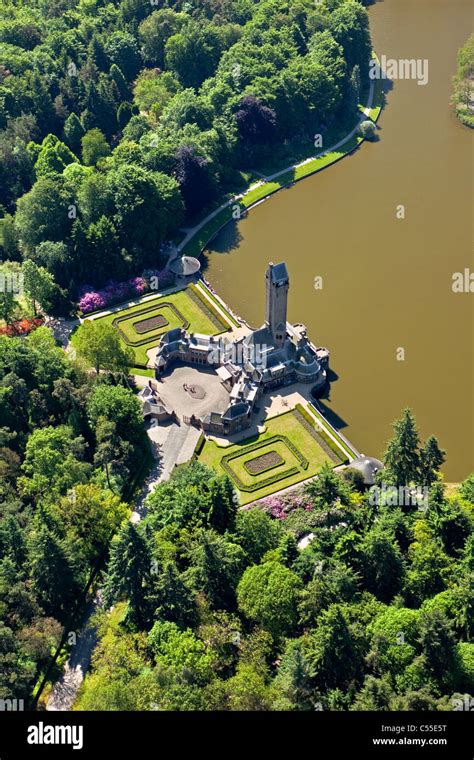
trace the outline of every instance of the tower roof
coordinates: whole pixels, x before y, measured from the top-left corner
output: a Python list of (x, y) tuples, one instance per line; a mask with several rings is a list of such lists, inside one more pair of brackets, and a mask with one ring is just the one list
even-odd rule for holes
[(283, 284), (287, 284), (289, 281), (289, 277), (287, 269), (285, 262), (281, 262), (277, 264), (270, 263), (268, 268), (268, 272), (271, 278), (272, 282), (279, 285)]

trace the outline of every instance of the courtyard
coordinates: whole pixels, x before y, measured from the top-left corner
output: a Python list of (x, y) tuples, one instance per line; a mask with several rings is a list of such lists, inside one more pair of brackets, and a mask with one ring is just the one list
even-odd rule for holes
[(229, 404), (229, 395), (214, 370), (182, 364), (175, 364), (168, 372), (160, 376), (157, 386), (157, 391), (163, 402), (169, 409), (173, 409), (179, 418), (195, 416), (201, 417), (211, 412), (223, 412)]

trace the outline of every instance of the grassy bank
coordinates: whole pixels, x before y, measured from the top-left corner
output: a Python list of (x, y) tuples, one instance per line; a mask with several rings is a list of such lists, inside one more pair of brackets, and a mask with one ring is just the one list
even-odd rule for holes
[[(278, 191), (296, 182), (320, 171), (335, 163), (353, 152), (364, 140), (359, 135), (355, 134), (337, 148), (317, 157), (301, 156), (301, 162), (288, 170), (284, 170), (269, 182), (254, 183), (249, 189), (223, 209), (199, 229), (182, 249), (182, 254), (199, 257), (204, 248), (220, 230), (226, 224), (236, 218), (236, 206), (240, 207), (241, 214), (245, 214), (249, 208)], [(379, 119), (384, 102), (383, 80), (375, 80), (372, 106), (367, 117), (375, 122)], [(335, 144), (343, 137), (338, 129), (326, 135), (326, 141)], [(363, 112), (364, 106), (360, 105), (360, 111)], [(349, 128), (346, 133), (353, 131)]]

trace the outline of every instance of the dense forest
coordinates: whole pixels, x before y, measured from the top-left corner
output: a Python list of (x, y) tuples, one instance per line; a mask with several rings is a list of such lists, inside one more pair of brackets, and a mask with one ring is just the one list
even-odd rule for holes
[(180, 234), (178, 229), (228, 193), (246, 185), (255, 168), (282, 155), (289, 157), (295, 144), (313, 150), (315, 133), (324, 135), (334, 125), (355, 124), (356, 111), (367, 76), (371, 45), (367, 11), (358, 0), (263, 0), (205, 0), (168, 2), (85, 0), (2, 0), (0, 30), (0, 241), (3, 260), (33, 261), (43, 277), (51, 276), (46, 297), (48, 312), (66, 313), (86, 283), (98, 287), (112, 279), (121, 281), (157, 264), (162, 243)]
[[(99, 636), (91, 667), (75, 706), (82, 710), (463, 710), (474, 693), (473, 593), (474, 567), (474, 474), (456, 486), (445, 485), (439, 471), (446, 456), (433, 436), (421, 442), (413, 415), (407, 410), (395, 425), (378, 484), (369, 490), (356, 472), (322, 469), (317, 479), (283, 498), (277, 496), (240, 510), (231, 481), (194, 461), (178, 469), (149, 496), (146, 517), (137, 525), (128, 519), (151, 456), (139, 402), (126, 368), (132, 363), (113, 329), (102, 331), (99, 342), (78, 332), (68, 353), (58, 346), (50, 329), (40, 327), (26, 337), (0, 337), (0, 700), (23, 699), (29, 705), (46, 673), (56, 678), (72, 641), (62, 635), (79, 631), (87, 588), (102, 590), (103, 606), (93, 619)], [(98, 288), (133, 280), (159, 265), (161, 246), (228, 194), (247, 185), (260, 169), (314, 147), (314, 135), (354, 124), (367, 77), (371, 46), (366, 4), (357, 0), (152, 0), (0, 0), (0, 252), (6, 273), (20, 277), (31, 313), (68, 314), (86, 283)], [(0, 290), (0, 317), (8, 323), (15, 305), (4, 278)], [(60, 641), (67, 643), (54, 671), (47, 671)]]
[[(397, 423), (386, 453), (382, 483), (367, 491), (357, 474), (347, 469), (342, 477), (324, 466), (316, 480), (283, 501), (275, 496), (250, 509), (237, 509), (230, 482), (195, 462), (177, 470), (169, 482), (159, 485), (148, 500), (149, 513), (139, 526), (127, 522), (113, 542), (104, 587), (104, 610), (95, 617), (101, 638), (93, 656), (92, 673), (87, 676), (76, 706), (82, 710), (463, 710), (474, 692), (473, 596), (474, 548), (474, 475), (448, 494), (436, 471), (445, 457), (433, 436), (421, 444), (413, 417), (408, 409)], [(411, 487), (414, 482), (421, 484), (416, 495)]]
[(91, 374), (57, 346), (50, 331), (42, 326), (26, 338), (0, 337), (0, 699), (23, 699), (28, 705), (34, 685), (47, 667), (73, 612), (80, 613), (83, 594), (92, 572), (98, 564), (114, 533), (130, 513), (128, 502), (135, 477), (148, 460), (149, 445), (142, 419), (140, 404), (121, 373)]
[(177, 468), (170, 481), (160, 484), (148, 499), (148, 515), (137, 525), (128, 520), (138, 475), (146, 472), (149, 451), (139, 404), (122, 369), (97, 374), (57, 346), (48, 328), (40, 328), (26, 338), (0, 337), (0, 511), (0, 699), (31, 699), (35, 685), (41, 681), (64, 631), (78, 630), (83, 592), (93, 571), (106, 559), (106, 573), (96, 579), (103, 591), (104, 606), (94, 620), (100, 639), (76, 706), (83, 709), (246, 710), (420, 710), (461, 710), (474, 693), (473, 594), (474, 564), (474, 474), (457, 487), (445, 487), (438, 472), (445, 458), (433, 436), (422, 442), (409, 410), (395, 425), (394, 436), (388, 444), (380, 484), (367, 490), (356, 471), (337, 474), (325, 466), (312, 483), (284, 497), (272, 496), (252, 508), (239, 509), (231, 481), (196, 462)]

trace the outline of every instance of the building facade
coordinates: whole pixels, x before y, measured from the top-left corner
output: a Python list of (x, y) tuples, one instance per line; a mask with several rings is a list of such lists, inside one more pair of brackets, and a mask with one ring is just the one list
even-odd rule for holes
[(261, 395), (276, 388), (298, 382), (311, 383), (317, 390), (326, 384), (329, 354), (326, 348), (316, 348), (308, 339), (305, 326), (299, 323), (292, 324), (287, 321), (287, 308), (289, 285), (289, 278), (285, 262), (277, 264), (269, 263), (266, 274), (266, 301), (265, 322), (260, 328), (237, 340), (231, 341), (212, 336), (186, 332), (178, 327), (162, 335), (155, 361), (156, 376), (166, 372), (173, 363), (178, 361), (215, 368), (224, 386), (229, 391), (229, 405), (224, 412), (211, 412), (195, 422), (207, 432), (229, 435), (251, 425), (253, 408)]

